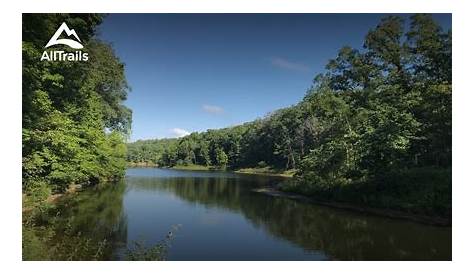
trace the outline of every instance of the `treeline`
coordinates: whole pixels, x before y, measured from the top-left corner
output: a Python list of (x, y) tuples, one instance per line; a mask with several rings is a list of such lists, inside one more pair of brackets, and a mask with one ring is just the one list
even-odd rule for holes
[[(413, 189), (426, 201), (425, 208), (439, 207), (443, 214), (450, 213), (451, 193), (451, 112), (452, 72), (451, 30), (445, 31), (428, 15), (417, 14), (411, 17), (408, 27), (402, 18), (394, 16), (387, 17), (367, 33), (362, 49), (343, 47), (335, 58), (329, 61), (325, 72), (316, 76), (313, 84), (301, 102), (294, 106), (278, 110), (264, 118), (239, 126), (193, 134), (177, 139), (138, 141), (128, 145), (128, 162), (149, 162), (164, 166), (191, 164), (226, 166), (233, 168), (263, 166), (267, 165), (277, 169), (298, 169), (289, 189), (328, 198), (389, 205)], [(371, 194), (354, 197), (345, 194), (346, 188), (351, 193), (362, 191)], [(384, 189), (395, 194), (380, 201), (379, 195)], [(410, 201), (405, 201), (403, 205), (409, 207), (417, 198), (413, 196)], [(422, 185), (428, 180), (433, 182), (428, 185)]]
[(247, 158), (246, 143), (250, 144), (250, 140), (244, 140), (243, 137), (249, 137), (249, 130), (254, 129), (258, 122), (253, 122), (246, 124), (228, 128), (216, 130), (211, 130), (201, 133), (194, 132), (187, 136), (181, 138), (177, 138), (150, 140), (141, 140), (128, 144), (128, 149), (127, 160), (132, 163), (148, 163), (160, 166), (193, 165), (197, 165), (212, 166), (222, 168), (228, 167), (235, 168), (242, 166), (249, 166), (253, 164), (253, 159), (249, 154)]
[[(22, 30), (23, 81), (22, 106), (22, 134), (23, 190), (34, 194), (41, 190), (46, 194), (52, 191), (61, 193), (69, 184), (82, 183), (90, 183), (94, 184), (119, 178), (124, 174), (126, 149), (125, 138), (130, 130), (131, 118), (131, 110), (124, 106), (123, 101), (127, 98), (128, 88), (124, 73), (124, 67), (110, 46), (94, 37), (96, 28), (102, 21), (103, 16), (92, 14), (24, 14)], [(63, 22), (76, 31), (84, 47), (82, 51), (90, 55), (88, 62), (50, 61), (40, 61), (45, 45)], [(58, 45), (48, 49), (71, 51), (67, 46)]]

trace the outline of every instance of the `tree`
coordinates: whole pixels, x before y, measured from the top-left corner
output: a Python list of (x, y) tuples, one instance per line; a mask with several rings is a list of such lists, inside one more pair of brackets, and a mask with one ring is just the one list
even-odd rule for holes
[[(177, 158), (184, 162), (194, 157), (198, 164), (222, 166), (227, 165), (232, 169), (261, 166), (261, 162), (275, 169), (297, 169), (293, 182), (300, 188), (325, 189), (337, 189), (342, 186), (357, 185), (375, 181), (387, 174), (404, 174), (409, 170), (420, 168), (451, 168), (451, 33), (443, 31), (430, 16), (418, 14), (410, 17), (410, 26), (406, 28), (404, 20), (396, 16), (388, 16), (366, 35), (363, 48), (355, 49), (347, 46), (340, 49), (336, 57), (328, 62), (325, 72), (318, 74), (303, 100), (294, 106), (277, 110), (262, 118), (239, 126), (192, 134), (174, 141), (181, 146)], [(173, 145), (162, 143), (165, 147)]]
[[(110, 45), (94, 39), (95, 27), (103, 20), (101, 15), (80, 14), (76, 15), (60, 14), (39, 15), (35, 14), (23, 14), (23, 40), (22, 44), (23, 62), (23, 185), (25, 190), (32, 190), (43, 184), (54, 191), (63, 191), (69, 184), (80, 183), (96, 183), (115, 180), (124, 174), (125, 166), (125, 147), (124, 142), (130, 129), (131, 111), (122, 104), (127, 96), (128, 88), (125, 78), (123, 64), (119, 61)], [(88, 62), (43, 62), (39, 59), (45, 43), (63, 21), (81, 34), (81, 40), (91, 57)]]
[(216, 154), (217, 165), (221, 167), (226, 167), (226, 166), (228, 162), (228, 158), (226, 154), (221, 148), (217, 149)]

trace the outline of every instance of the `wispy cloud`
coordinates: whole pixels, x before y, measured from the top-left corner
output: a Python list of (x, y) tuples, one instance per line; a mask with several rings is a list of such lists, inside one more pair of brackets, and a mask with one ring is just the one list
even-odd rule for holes
[(174, 128), (170, 129), (170, 131), (173, 135), (173, 137), (183, 137), (190, 134), (190, 132), (186, 130), (179, 128)]
[(224, 109), (222, 107), (211, 105), (203, 105), (202, 107), (203, 111), (204, 111), (211, 114), (220, 114), (224, 113)]
[(276, 67), (289, 70), (297, 71), (306, 72), (310, 71), (310, 69), (307, 65), (291, 61), (288, 60), (283, 58), (277, 57), (275, 57), (271, 59), (271, 64)]

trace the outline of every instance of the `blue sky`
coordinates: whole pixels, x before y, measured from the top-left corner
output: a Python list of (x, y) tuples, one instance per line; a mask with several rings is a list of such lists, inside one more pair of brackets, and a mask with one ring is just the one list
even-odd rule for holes
[[(323, 71), (328, 60), (335, 57), (339, 48), (343, 46), (361, 47), (368, 29), (374, 28), (384, 15), (379, 14), (152, 14), (109, 14), (99, 29), (99, 37), (111, 43), (120, 59), (125, 63), (126, 77), (132, 90), (125, 104), (133, 110), (133, 119), (131, 140), (171, 137), (179, 137), (191, 132), (240, 124), (264, 116), (274, 110), (295, 104), (302, 99), (316, 74)], [(445, 28), (451, 28), (451, 15), (438, 14), (433, 17)]]

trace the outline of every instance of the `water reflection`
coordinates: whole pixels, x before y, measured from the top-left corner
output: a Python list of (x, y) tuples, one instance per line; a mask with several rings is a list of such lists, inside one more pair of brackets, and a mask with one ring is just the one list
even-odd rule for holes
[(143, 240), (149, 246), (161, 241), (172, 225), (182, 224), (182, 230), (177, 232), (169, 256), (170, 260), (397, 260), (451, 260), (451, 228), (434, 227), (405, 221), (369, 216), (280, 198), (270, 197), (251, 191), (255, 188), (277, 182), (284, 179), (275, 177), (240, 175), (222, 172), (191, 172), (146, 168), (128, 170), (125, 183), (85, 191), (61, 207), (61, 226), (70, 228), (75, 233), (79, 232), (96, 242), (106, 238), (109, 244), (102, 259), (122, 259), (123, 250), (135, 242)]
[(134, 192), (150, 192), (161, 193), (166, 192), (190, 203), (197, 203), (207, 207), (225, 209), (231, 212), (240, 214), (250, 221), (255, 227), (264, 229), (270, 235), (291, 242), (307, 251), (321, 252), (331, 259), (340, 260), (451, 260), (451, 229), (423, 225), (410, 222), (369, 216), (294, 201), (282, 198), (268, 197), (251, 191), (251, 189), (280, 179), (271, 177), (253, 176), (240, 176), (212, 173), (202, 173), (198, 176), (182, 177), (187, 176), (186, 172), (176, 173), (169, 176), (138, 176), (140, 171), (134, 170), (134, 175), (127, 178), (129, 189)]
[[(126, 184), (122, 182), (112, 185), (107, 185), (86, 190), (82, 192), (73, 199), (69, 199), (64, 203), (60, 204), (58, 209), (60, 218), (56, 224), (57, 229), (61, 230), (69, 235), (63, 235), (59, 234), (59, 236), (78, 235), (78, 233), (83, 236), (82, 239), (96, 245), (105, 241), (105, 250), (99, 259), (118, 259), (114, 254), (114, 250), (125, 245), (127, 241), (127, 220), (123, 210), (123, 199), (126, 188)], [(97, 249), (91, 248), (90, 252), (97, 253)], [(77, 245), (82, 243), (74, 243)]]

